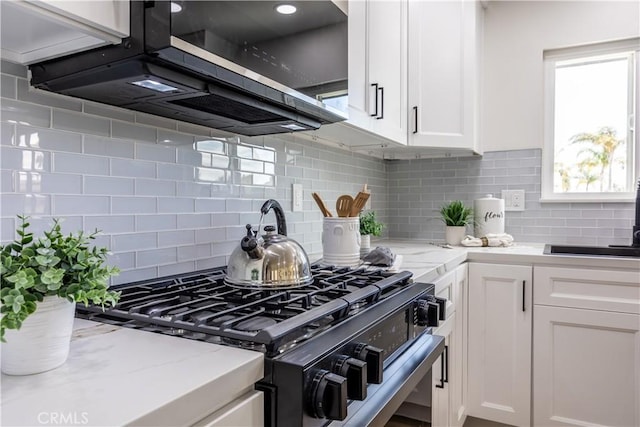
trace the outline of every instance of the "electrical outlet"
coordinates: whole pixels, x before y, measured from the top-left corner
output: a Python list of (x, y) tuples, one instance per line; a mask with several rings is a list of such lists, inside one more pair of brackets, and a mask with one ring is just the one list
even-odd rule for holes
[(525, 190), (502, 190), (502, 197), (505, 201), (505, 211), (525, 211)]
[(303, 189), (302, 184), (292, 184), (292, 212), (299, 212), (303, 211)]

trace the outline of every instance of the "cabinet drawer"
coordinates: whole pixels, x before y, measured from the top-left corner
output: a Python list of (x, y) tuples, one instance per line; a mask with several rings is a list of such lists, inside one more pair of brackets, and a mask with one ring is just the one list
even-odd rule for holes
[(264, 425), (264, 397), (262, 391), (251, 391), (235, 401), (230, 403), (224, 407), (195, 424), (194, 427), (238, 426), (255, 427), (260, 427)]
[(591, 309), (640, 314), (640, 271), (629, 271), (594, 269), (538, 266), (534, 268), (534, 304)]
[(447, 299), (446, 310), (447, 317), (451, 316), (456, 310), (458, 295), (456, 283), (456, 270), (447, 273), (440, 277), (434, 282), (435, 286), (435, 296)]

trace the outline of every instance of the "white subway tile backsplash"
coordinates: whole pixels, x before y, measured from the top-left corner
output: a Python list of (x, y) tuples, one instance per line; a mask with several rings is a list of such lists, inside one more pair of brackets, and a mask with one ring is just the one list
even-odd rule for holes
[(51, 124), (51, 108), (40, 106), (33, 104), (2, 98), (2, 102), (0, 104), (0, 118), (2, 122), (17, 123), (41, 127), (49, 127)]
[(169, 119), (164, 117), (156, 116), (140, 112), (135, 112), (135, 119), (136, 123), (144, 124), (156, 128), (164, 128), (173, 130), (177, 129), (177, 124), (176, 120)]
[(178, 256), (178, 261), (191, 260), (195, 260), (199, 259), (208, 258), (211, 256), (212, 248), (211, 244), (200, 244), (196, 245), (181, 246), (177, 248)]
[(12, 146), (16, 144), (15, 135), (15, 123), (8, 123), (2, 122), (0, 125), (0, 145)]
[(90, 216), (85, 216), (84, 229), (90, 231), (97, 229), (107, 234), (127, 233), (131, 233), (135, 231), (135, 216), (131, 215), (109, 215), (97, 216), (94, 215)]
[(18, 172), (10, 170), (0, 170), (0, 190), (4, 193), (11, 193), (16, 192), (15, 180), (14, 175), (18, 173)]
[(168, 180), (156, 180), (141, 178), (135, 180), (135, 194), (143, 196), (176, 196), (176, 182)]
[(52, 214), (56, 216), (65, 215), (81, 215), (102, 214), (106, 214), (110, 213), (110, 196), (74, 195), (62, 195), (56, 194), (52, 196)]
[(83, 188), (82, 175), (71, 174), (31, 172), (21, 172), (15, 171), (15, 191), (25, 193), (71, 194), (81, 194)]
[(151, 143), (155, 143), (157, 139), (157, 131), (155, 127), (146, 126), (119, 121), (114, 120), (111, 125), (111, 134), (113, 138), (125, 139), (129, 140), (150, 142)]
[(161, 247), (172, 247), (188, 245), (193, 245), (195, 242), (195, 231), (191, 230), (177, 230), (179, 231), (174, 231), (158, 232), (158, 245)]
[(7, 217), (5, 218), (0, 218), (0, 244), (5, 244), (10, 242), (17, 238), (18, 238), (15, 231), (17, 226), (16, 219), (13, 217)]
[(138, 143), (135, 145), (136, 149), (136, 159), (168, 163), (176, 163), (176, 148), (162, 145), (146, 143)]
[(138, 215), (136, 222), (136, 231), (150, 231), (173, 230), (177, 229), (177, 216), (173, 214), (158, 214), (156, 215)]
[(138, 251), (136, 258), (136, 267), (142, 267), (172, 264), (177, 262), (177, 249), (174, 247), (170, 248)]
[[(211, 214), (205, 213), (196, 213), (194, 214), (179, 214), (177, 217), (177, 228), (184, 229), (195, 229), (209, 227), (212, 225), (211, 218)], [(220, 226), (222, 225), (214, 222), (213, 226)]]
[(140, 215), (157, 213), (157, 199), (153, 197), (112, 197), (111, 206), (111, 213), (116, 214), (129, 214)]
[(123, 196), (129, 195), (133, 195), (135, 190), (135, 181), (130, 178), (109, 177), (97, 176), (84, 176), (84, 194), (118, 195)]
[(81, 100), (59, 95), (51, 92), (34, 88), (30, 86), (27, 80), (23, 79), (17, 79), (17, 98), (23, 101), (40, 105), (44, 105), (54, 107), (75, 111), (82, 111), (82, 102)]
[(189, 146), (193, 146), (195, 139), (194, 135), (190, 135), (162, 129), (158, 129), (157, 140), (158, 144), (173, 146), (185, 145)]
[(109, 175), (109, 157), (93, 156), (89, 156), (78, 154), (73, 154), (58, 152), (53, 152), (52, 157), (53, 171), (57, 173), (72, 173), (98, 175)]
[(206, 198), (211, 197), (211, 187), (209, 184), (201, 183), (178, 181), (176, 184), (176, 195), (179, 197), (189, 197)]
[(152, 249), (157, 248), (157, 233), (153, 232), (138, 232), (136, 233), (112, 235), (112, 243), (111, 250), (119, 252), (126, 251), (134, 251)]
[(108, 138), (91, 135), (85, 135), (84, 140), (84, 153), (87, 154), (98, 155), (108, 157), (112, 157), (132, 159), (134, 158), (134, 144), (130, 141), (121, 141)]
[(82, 136), (76, 133), (60, 131), (49, 129), (44, 129), (20, 125), (16, 125), (16, 145), (20, 147), (26, 147), (26, 148), (77, 153), (82, 153)]
[(205, 229), (199, 230), (195, 237), (196, 243), (200, 244), (207, 243), (217, 243), (224, 242), (226, 238), (226, 232), (225, 228), (209, 228)]
[(2, 74), (0, 77), (0, 96), (3, 98), (12, 99), (16, 99), (16, 78), (10, 75)]
[(213, 213), (229, 211), (227, 205), (227, 200), (223, 199), (210, 199), (195, 199), (195, 212), (204, 212)]
[(157, 178), (162, 179), (167, 179), (179, 181), (195, 181), (194, 171), (194, 167), (190, 165), (175, 164), (163, 163), (157, 163)]
[(59, 109), (53, 109), (52, 120), (52, 127), (58, 129), (67, 130), (80, 133), (96, 135), (109, 136), (110, 132), (111, 121), (107, 119)]
[(156, 163), (152, 162), (123, 159), (111, 159), (110, 163), (111, 165), (111, 174), (114, 176), (120, 176), (142, 178), (152, 178), (156, 177)]
[(33, 194), (25, 194), (11, 193), (9, 194), (2, 194), (2, 202), (0, 205), (0, 214), (4, 217), (9, 216), (13, 217), (16, 215), (52, 215), (51, 204), (51, 196), (47, 195)]
[(25, 150), (17, 148), (10, 148), (6, 146), (0, 146), (0, 168), (9, 170), (26, 171), (34, 171), (47, 172), (51, 171), (51, 153), (41, 151)]
[(179, 274), (184, 273), (189, 273), (194, 271), (197, 269), (195, 261), (189, 261), (185, 262), (173, 263), (166, 265), (160, 265), (158, 268), (158, 276), (166, 276)]
[(190, 198), (166, 197), (158, 198), (158, 213), (185, 213), (194, 212), (194, 206), (195, 204), (194, 199)]

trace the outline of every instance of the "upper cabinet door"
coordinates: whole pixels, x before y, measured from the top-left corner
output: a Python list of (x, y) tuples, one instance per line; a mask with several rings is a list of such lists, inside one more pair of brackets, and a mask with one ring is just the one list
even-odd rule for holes
[(473, 150), (480, 153), (477, 142), (478, 134), (478, 105), (479, 83), (478, 78), (481, 24), (481, 7), (478, 2), (461, 0), (449, 1), (431, 1), (409, 0), (408, 27), (408, 51), (409, 145), (416, 146)]
[(401, 144), (406, 144), (407, 138), (406, 122), (407, 106), (406, 97), (407, 92), (406, 63), (407, 59), (406, 38), (407, 1), (354, 0), (349, 2), (349, 123)]
[(1, 1), (2, 14), (1, 55), (3, 59), (22, 64), (28, 64), (65, 55), (111, 43), (119, 43), (123, 37), (129, 37), (129, 1), (119, 0), (73, 1), (18, 1)]

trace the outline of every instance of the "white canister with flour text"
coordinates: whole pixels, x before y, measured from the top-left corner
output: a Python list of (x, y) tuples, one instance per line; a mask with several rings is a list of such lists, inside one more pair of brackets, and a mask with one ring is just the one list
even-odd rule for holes
[(474, 223), (475, 237), (483, 237), (489, 234), (500, 234), (504, 233), (505, 227), (505, 204), (503, 199), (494, 198), (490, 193), (483, 198), (477, 199), (474, 202)]

